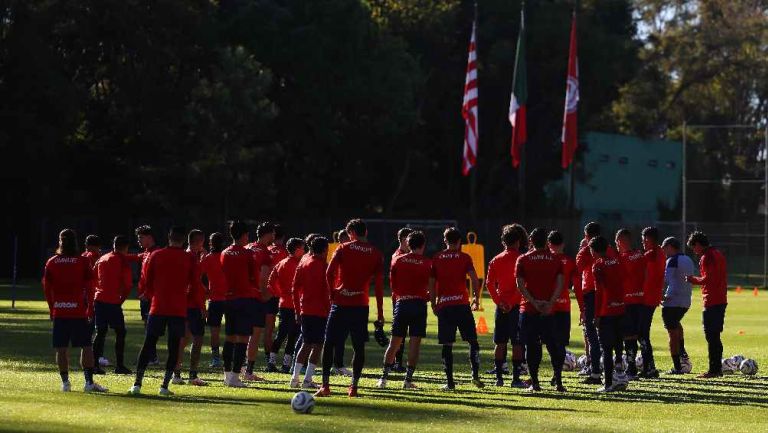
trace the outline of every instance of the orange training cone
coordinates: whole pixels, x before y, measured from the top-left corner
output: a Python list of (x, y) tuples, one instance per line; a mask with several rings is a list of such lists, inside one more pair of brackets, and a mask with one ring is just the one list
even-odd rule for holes
[(742, 292), (742, 286), (737, 286), (735, 290), (735, 294), (736, 293), (738, 294)]
[(481, 335), (484, 335), (488, 333), (488, 327), (485, 319), (484, 316), (481, 316), (478, 321), (476, 328), (477, 333)]
[(753, 290), (753, 294), (756, 298), (758, 296), (759, 292), (757, 287), (754, 287)]

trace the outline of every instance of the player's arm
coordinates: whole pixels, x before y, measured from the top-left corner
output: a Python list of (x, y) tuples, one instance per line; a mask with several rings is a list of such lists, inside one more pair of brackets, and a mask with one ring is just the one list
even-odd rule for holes
[(587, 248), (581, 248), (577, 254), (576, 259), (576, 264), (579, 271), (582, 272), (588, 269), (591, 265), (592, 257), (591, 259), (591, 254)]
[(521, 260), (522, 256), (516, 261), (515, 276), (516, 283), (518, 289), (522, 296), (538, 310), (539, 308), (538, 302), (533, 297), (527, 289), (525, 283), (525, 275), (523, 262)]
[(563, 274), (559, 273), (556, 278), (555, 289), (550, 299), (547, 301), (544, 313), (548, 315), (551, 311), (554, 304), (560, 296), (564, 288), (564, 281)]
[(595, 326), (599, 327), (600, 318), (597, 315), (597, 311), (603, 303), (603, 298), (605, 295), (605, 288), (603, 280), (603, 276), (601, 271), (597, 265), (594, 264), (592, 270), (594, 276), (595, 284), (594, 297), (595, 295), (595, 317), (593, 321)]
[(54, 301), (53, 296), (52, 284), (51, 283), (50, 265), (47, 262), (45, 267), (42, 281), (43, 289), (46, 301), (49, 307), (49, 314), (52, 314)]
[(473, 296), (472, 301), (472, 306), (473, 310), (477, 310), (479, 307), (480, 286), (479, 279), (476, 272), (474, 268), (471, 268), (468, 273), (470, 280), (470, 284)]
[(435, 309), (437, 304), (437, 295), (435, 287), (435, 283), (436, 281), (434, 276), (429, 277), (428, 286), (428, 292), (432, 309), (435, 313)]
[(377, 306), (377, 317), (380, 322), (384, 323), (383, 304), (383, 287), (384, 283), (383, 272), (383, 268), (384, 264), (382, 259), (377, 267), (376, 272), (374, 277), (375, 279), (374, 293), (376, 298)]
[(334, 252), (328, 265), (326, 272), (326, 279), (328, 286), (332, 292), (335, 288), (336, 278), (336, 274), (339, 268), (341, 259), (341, 248), (337, 248)]
[(125, 301), (128, 297), (132, 288), (132, 284), (133, 284), (130, 266), (126, 263), (124, 263), (121, 268), (122, 274), (121, 278), (122, 278), (121, 303)]
[(291, 288), (291, 298), (293, 303), (294, 309), (295, 314), (294, 315), (297, 322), (299, 321), (300, 309), (300, 296), (302, 292), (302, 280), (303, 270), (300, 264), (295, 273)]
[(261, 294), (261, 300), (268, 300), (271, 296), (271, 295), (268, 289), (268, 278), (271, 271), (270, 265), (262, 264), (260, 268), (259, 279), (259, 287)]
[(702, 256), (700, 263), (700, 270), (701, 276), (697, 277), (693, 275), (687, 277), (688, 282), (699, 285), (704, 285), (710, 282), (710, 268), (713, 264), (708, 256)]
[(83, 275), (87, 297), (86, 301), (87, 305), (87, 311), (89, 318), (93, 318), (95, 313), (94, 307), (95, 289), (96, 287), (95, 282), (94, 271), (90, 264), (90, 260), (86, 258), (86, 264), (84, 267), (84, 277)]
[(149, 259), (149, 255), (141, 261), (141, 267), (140, 276), (138, 284), (138, 298), (149, 299), (150, 297), (146, 294), (147, 289), (146, 284), (147, 286), (147, 278)]
[(154, 293), (155, 288), (153, 283), (154, 279), (155, 267), (156, 267), (152, 255), (150, 255), (143, 263), (142, 275), (140, 280), (143, 284), (144, 290), (143, 295), (144, 299), (151, 299)]
[(484, 283), (486, 291), (489, 293), (494, 304), (499, 305), (500, 303), (500, 295), (498, 292), (498, 282), (496, 281), (495, 270), (495, 264), (492, 260), (489, 264), (488, 269)]
[(267, 288), (274, 288), (276, 293), (282, 293), (282, 289), (279, 283), (279, 278), (278, 278), (280, 266), (278, 262), (278, 265), (276, 265), (272, 268), (267, 281)]

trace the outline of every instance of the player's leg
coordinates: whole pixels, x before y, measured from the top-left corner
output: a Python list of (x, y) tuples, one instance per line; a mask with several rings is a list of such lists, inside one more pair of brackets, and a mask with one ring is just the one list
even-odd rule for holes
[(560, 393), (566, 390), (562, 383), (562, 372), (566, 351), (566, 346), (568, 343), (568, 337), (566, 334), (569, 330), (570, 314), (566, 312), (558, 312), (541, 318), (544, 332), (543, 339), (546, 342), (553, 370), (553, 374), (552, 383)]
[(462, 340), (467, 342), (469, 346), (469, 358), (472, 375), (472, 384), (479, 388), (483, 388), (484, 384), (481, 380), (479, 375), (480, 367), (480, 350), (473, 313), (469, 305), (464, 305), (457, 307), (458, 323), (458, 327)]
[(511, 387), (520, 388), (525, 387), (525, 385), (520, 378), (525, 354), (524, 345), (520, 338), (519, 324), (519, 304), (513, 307), (508, 314), (510, 314), (509, 324), (510, 328), (510, 341), (512, 345), (512, 351), (513, 375)]
[(179, 342), (179, 348), (176, 365), (173, 372), (172, 383), (178, 385), (186, 384), (181, 375), (181, 370), (183, 367), (183, 360), (187, 344), (193, 339), (190, 330), (190, 318), (192, 313), (192, 309), (187, 309), (187, 317), (185, 320), (185, 328)]
[(264, 340), (264, 352), (267, 372), (277, 372), (276, 364), (276, 353), (273, 354), (274, 351), (272, 347), (274, 343), (274, 332), (278, 308), (279, 298), (273, 297), (265, 303), (265, 315)]
[(353, 375), (346, 366), (344, 361), (345, 357), (346, 340), (349, 336), (348, 330), (344, 330), (343, 333), (335, 343), (333, 355), (333, 368), (334, 374), (338, 374), (343, 376), (350, 377)]
[(368, 325), (369, 307), (348, 307), (350, 315), (349, 326), (348, 328), (353, 349), (353, 356), (352, 360), (353, 374), (349, 394), (350, 397), (358, 397), (357, 391), (360, 378), (362, 377), (362, 373), (365, 361), (365, 346), (369, 339)]
[(438, 342), (442, 347), (441, 355), (444, 372), (446, 376), (446, 384), (441, 388), (444, 390), (451, 390), (455, 389), (455, 383), (453, 375), (453, 345), (455, 342), (458, 324), (452, 306), (444, 307), (437, 311), (438, 325)]
[[(310, 344), (305, 341), (303, 341), (301, 345), (297, 349), (296, 355), (294, 361), (295, 362), (293, 370), (292, 378), (290, 382), (290, 387), (295, 388), (299, 388), (300, 386), (299, 378), (301, 373), (302, 368), (306, 365), (312, 348)], [(301, 321), (302, 329), (308, 333), (314, 333), (318, 332), (314, 327), (310, 317), (304, 316)]]
[(600, 390), (607, 391), (613, 391), (613, 371), (614, 369), (613, 350), (617, 336), (615, 335), (613, 323), (613, 317), (602, 317), (600, 320), (600, 324), (597, 329), (598, 333), (600, 347), (602, 352), (604, 377), (603, 386)]
[(318, 389), (321, 387), (313, 381), (313, 377), (317, 367), (318, 362), (321, 360), (322, 343), (319, 344), (315, 343), (310, 346), (311, 351), (308, 358), (306, 370), (304, 380), (302, 384), (302, 389)]
[[(343, 322), (347, 319), (342, 315), (342, 309), (337, 305), (332, 305), (326, 323), (322, 356), (322, 384), (321, 388), (314, 396), (323, 397), (330, 396), (330, 379), (331, 371), (333, 367), (335, 347), (339, 342), (346, 331), (346, 326)], [(308, 328), (302, 320), (301, 331), (301, 340), (306, 339), (305, 331), (309, 332)], [(294, 375), (298, 369), (294, 367)]]
[(655, 366), (655, 362), (654, 358), (652, 345), (650, 339), (650, 334), (655, 307), (647, 306), (643, 306), (645, 315), (643, 315), (640, 329), (638, 339), (643, 360), (643, 373), (641, 377), (653, 378), (658, 377), (658, 372)]
[(160, 390), (160, 395), (172, 395), (169, 389), (169, 384), (173, 375), (179, 359), (182, 355), (180, 351), (182, 350), (181, 341), (187, 330), (187, 322), (184, 318), (176, 317), (167, 317), (165, 319), (168, 333), (167, 342), (168, 358), (166, 362), (166, 367), (163, 381)]
[[(276, 334), (272, 342), (269, 355), (270, 362), (276, 366), (278, 355), (283, 344), (286, 340), (293, 324), (288, 322), (288, 315), (287, 311), (292, 311), (285, 308), (280, 308), (277, 315), (278, 319), (277, 330)], [(295, 320), (291, 320), (291, 322), (295, 322)], [(285, 365), (284, 361), (283, 365)]]
[(600, 384), (600, 369), (601, 347), (598, 336), (598, 332), (594, 325), (595, 311), (595, 297), (594, 292), (584, 293), (583, 299), (585, 312), (584, 313), (584, 326), (585, 334), (589, 344), (589, 356), (591, 368), (591, 372), (584, 383)]
[(165, 331), (165, 324), (161, 319), (156, 316), (148, 316), (145, 326), (146, 326), (145, 338), (137, 360), (136, 375), (133, 387), (128, 391), (133, 394), (140, 394), (145, 371), (152, 359), (151, 357), (156, 353), (156, 346), (159, 338), (163, 336)]
[(205, 386), (208, 384), (198, 376), (198, 371), (202, 348), (204, 339), (205, 323), (201, 309), (195, 309), (195, 313), (190, 317), (189, 328), (192, 343), (191, 347), (190, 360), (189, 383), (196, 386)]
[(407, 363), (406, 374), (403, 385), (403, 389), (416, 389), (417, 387), (414, 383), (413, 378), (419, 359), (421, 342), (423, 337), (410, 335), (408, 353), (409, 355)]
[(420, 349), (421, 341), (426, 335), (427, 317), (428, 319), (427, 305), (425, 301), (414, 301), (414, 306), (408, 322), (408, 330), (410, 338), (408, 351), (408, 355), (406, 373), (403, 385), (403, 389), (415, 389), (417, 388), (413, 381), (413, 376), (417, 366), (420, 354)]
[(494, 358), (496, 381), (496, 386), (504, 386), (503, 373), (503, 366), (506, 361), (507, 349), (507, 343), (511, 337), (510, 333), (511, 329), (510, 325), (511, 317), (510, 313), (506, 313), (501, 309), (497, 305), (494, 316), (494, 327), (493, 340), (495, 345), (494, 352)]
[(222, 366), (220, 350), (220, 338), (222, 318), (224, 314), (224, 301), (209, 301), (208, 306), (208, 311), (207, 324), (210, 329), (210, 339), (211, 357), (210, 368), (221, 368)]
[[(140, 298), (140, 311), (142, 320), (146, 331), (148, 324), (149, 313), (151, 306), (151, 300), (143, 298)], [(151, 349), (150, 355), (150, 359), (149, 364), (154, 365), (159, 365), (159, 359), (156, 351), (156, 347)]]
[(624, 342), (623, 342), (626, 361), (627, 364), (626, 371), (629, 380), (635, 380), (638, 374), (636, 360), (638, 345), (639, 326), (642, 321), (642, 305), (628, 305), (626, 309), (624, 320)]
[[(103, 357), (105, 342), (109, 326), (108, 313), (109, 315), (108, 305), (98, 301), (94, 303), (94, 323), (96, 332), (92, 343), (93, 351), (96, 361)], [(94, 370), (94, 374), (105, 374), (104, 370), (99, 367)]]
[(114, 346), (116, 363), (115, 372), (117, 374), (132, 374), (132, 371), (125, 366), (125, 346), (127, 331), (122, 306), (116, 304), (116, 311), (114, 320), (111, 324), (115, 333), (115, 348)]
[(248, 381), (262, 381), (264, 379), (254, 374), (254, 369), (262, 334), (265, 326), (266, 314), (264, 303), (256, 300), (251, 300), (252, 315), (253, 323), (252, 333), (247, 345), (247, 360), (246, 373), (243, 378)]
[[(293, 355), (295, 351), (297, 342), (300, 335), (301, 334), (299, 325), (294, 318), (296, 313), (292, 310), (289, 310), (290, 314), (286, 316), (288, 321), (288, 328), (289, 328), (286, 339), (285, 348), (283, 359), (282, 372), (285, 373), (289, 373), (293, 359)], [(322, 352), (322, 347), (320, 347), (319, 352)]]
[(382, 370), (382, 374), (377, 384), (378, 388), (386, 388), (389, 374), (394, 369), (397, 358), (397, 353), (404, 342), (408, 327), (409, 321), (409, 305), (404, 301), (398, 301), (393, 308), (393, 316), (391, 328), (391, 336), (388, 347), (385, 351)]
[(705, 338), (707, 342), (708, 348), (709, 367), (707, 372), (698, 376), (701, 378), (709, 378), (722, 376), (722, 368), (721, 359), (723, 351), (723, 347), (721, 339), (721, 333), (723, 329), (726, 305), (725, 304), (705, 308), (703, 312), (703, 323)]
[(71, 384), (69, 380), (69, 363), (68, 350), (70, 339), (70, 332), (66, 324), (66, 319), (53, 318), (52, 333), (52, 343), (55, 353), (55, 357), (62, 383), (61, 391), (68, 392), (71, 390)]
[(526, 346), (526, 358), (529, 370), (530, 378), (530, 385), (527, 391), (536, 392), (541, 390), (538, 373), (542, 357), (540, 316), (526, 313), (521, 313), (520, 318), (521, 335)]

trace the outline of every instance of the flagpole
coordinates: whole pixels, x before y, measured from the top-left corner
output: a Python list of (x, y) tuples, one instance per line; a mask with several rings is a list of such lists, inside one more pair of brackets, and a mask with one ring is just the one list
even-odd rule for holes
[[(526, 159), (526, 146), (522, 145), (520, 151), (520, 164), (518, 168), (518, 180), (519, 194), (518, 207), (519, 205), (518, 213), (520, 221), (525, 221), (526, 199), (525, 177)], [(521, 1), (521, 32), (523, 31), (525, 25), (524, 20), (525, 0)]]
[[(477, 219), (476, 192), (477, 182), (477, 174), (479, 162), (479, 151), (476, 157), (476, 164), (470, 175), (470, 213), (474, 224)], [(478, 14), (478, 5), (476, 0), (473, 6), (474, 17), (473, 15), (473, 29), (475, 32), (475, 51), (477, 54), (478, 48), (478, 43), (476, 31), (477, 30)], [(479, 85), (477, 88), (477, 96), (479, 101)], [(477, 149), (479, 149), (479, 137), (478, 135), (477, 145)], [(477, 117), (478, 128), (479, 130), (479, 116)], [(479, 104), (478, 106), (478, 115), (479, 113)], [(476, 59), (480, 59), (478, 55)]]

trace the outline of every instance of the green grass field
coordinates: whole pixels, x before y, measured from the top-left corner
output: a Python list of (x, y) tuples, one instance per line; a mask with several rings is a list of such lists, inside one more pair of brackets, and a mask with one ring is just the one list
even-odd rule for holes
[[(443, 379), (436, 337), (436, 319), (431, 318), (416, 379), (421, 389), (412, 393), (399, 389), (401, 375), (393, 375), (388, 391), (373, 388), (380, 372), (383, 349), (370, 342), (361, 393), (364, 398), (351, 400), (345, 394), (348, 379), (333, 377), (335, 397), (319, 400), (312, 415), (295, 415), (288, 404), (293, 391), (287, 387), (288, 375), (264, 374), (269, 382), (246, 389), (224, 389), (218, 372), (204, 370), (202, 377), (212, 383), (209, 387), (171, 386), (176, 396), (167, 399), (155, 396), (162, 372), (158, 369), (148, 371), (142, 398), (125, 394), (132, 383), (132, 377), (110, 375), (98, 377), (98, 381), (111, 389), (107, 395), (89, 395), (81, 392), (83, 381), (79, 368), (72, 368), (73, 393), (64, 394), (59, 391), (60, 382), (50, 345), (50, 321), (37, 287), (20, 288), (21, 300), (14, 311), (10, 306), (8, 285), (0, 288), (0, 432), (125, 431), (194, 431), (217, 432), (258, 431), (302, 432), (327, 431), (423, 431), (434, 432), (459, 431), (591, 431), (608, 432), (768, 431), (768, 382), (765, 377), (749, 378), (739, 374), (712, 381), (697, 380), (691, 375), (630, 383), (628, 391), (605, 396), (596, 394), (595, 387), (580, 384), (575, 373), (564, 373), (568, 393), (560, 394), (549, 390), (533, 396), (514, 389), (489, 386), (479, 391), (470, 385), (466, 345), (456, 346), (457, 392), (447, 393), (437, 390)], [(768, 318), (768, 292), (756, 297), (746, 291), (738, 295), (731, 292), (724, 335), (725, 357), (738, 353), (757, 360), (758, 365), (768, 367)], [(700, 323), (700, 299), (694, 298), (694, 306), (685, 319), (686, 345), (697, 373), (706, 365), (706, 348)], [(129, 330), (126, 358), (134, 361), (142, 340), (142, 328), (136, 300), (125, 304)], [(666, 348), (666, 335), (657, 310), (653, 333), (658, 368), (665, 369), (672, 367)], [(483, 371), (492, 366), (492, 335), (481, 335)], [(570, 349), (579, 356), (583, 351), (575, 316)], [(488, 304), (483, 314), (492, 330), (493, 308)], [(108, 357), (113, 358), (111, 333), (105, 350)], [(548, 359), (545, 353), (543, 378), (549, 378)], [(209, 350), (204, 350), (203, 362), (207, 367)], [(486, 374), (486, 385), (491, 385), (494, 379)], [(72, 354), (72, 366), (78, 359)]]

